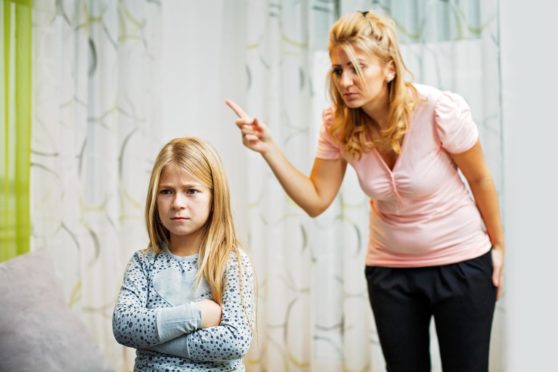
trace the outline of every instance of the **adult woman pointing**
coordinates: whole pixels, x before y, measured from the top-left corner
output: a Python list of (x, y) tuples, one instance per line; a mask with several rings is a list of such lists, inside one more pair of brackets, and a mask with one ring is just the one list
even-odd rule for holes
[(354, 167), (362, 189), (370, 198), (370, 234), (365, 269), (370, 299), (388, 371), (430, 371), (429, 324), (434, 316), (444, 371), (487, 371), (490, 335), (495, 302), (502, 291), (502, 272), (504, 245), (497, 193), (480, 145), (477, 129), (465, 100), (457, 94), (405, 81), (406, 68), (402, 59), (392, 21), (373, 12), (356, 12), (339, 19), (330, 29), (329, 44), (331, 71), (329, 78), (332, 106), (324, 111), (317, 153), (309, 176), (294, 168), (273, 140), (265, 124), (247, 114), (231, 100), (225, 101), (237, 115), (244, 145), (262, 155), (289, 196), (311, 216), (317, 216), (329, 207), (339, 190), (348, 164)]

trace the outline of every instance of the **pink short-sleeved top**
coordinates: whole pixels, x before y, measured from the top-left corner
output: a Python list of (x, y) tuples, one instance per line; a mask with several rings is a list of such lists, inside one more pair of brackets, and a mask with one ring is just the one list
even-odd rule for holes
[(401, 152), (392, 170), (390, 170), (376, 149), (365, 153), (357, 160), (344, 153), (340, 146), (327, 131), (332, 119), (331, 112), (324, 115), (316, 157), (323, 159), (338, 159), (342, 156), (355, 169), (361, 188), (370, 198), (369, 242), (366, 264), (372, 266), (399, 267), (419, 267), (445, 265), (477, 257), (490, 250), (491, 244), (479, 212), (449, 153), (460, 153), (470, 149), (478, 140), (478, 131), (467, 104), (463, 98), (451, 92), (444, 92), (432, 87), (416, 84), (416, 88), (425, 101), (418, 104), (411, 118), (409, 129), (403, 140)]

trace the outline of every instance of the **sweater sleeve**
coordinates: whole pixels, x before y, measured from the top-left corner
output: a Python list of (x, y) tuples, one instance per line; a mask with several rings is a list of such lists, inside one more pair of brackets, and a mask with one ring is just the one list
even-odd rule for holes
[(188, 303), (177, 306), (150, 309), (146, 307), (150, 286), (148, 275), (151, 265), (147, 257), (151, 254), (144, 251), (134, 253), (127, 267), (118, 299), (113, 314), (113, 332), (116, 340), (121, 344), (135, 348), (142, 348), (163, 343), (193, 331), (199, 327), (201, 320), (201, 311), (197, 303)]
[(187, 335), (182, 336), (160, 345), (149, 347), (150, 350), (187, 358), (196, 361), (223, 361), (239, 359), (247, 353), (252, 339), (252, 327), (255, 321), (254, 273), (249, 258), (245, 253), (241, 252), (240, 263), (234, 253), (230, 259), (225, 275), (225, 286), (222, 307), (222, 317), (220, 325), (215, 327), (200, 329)]

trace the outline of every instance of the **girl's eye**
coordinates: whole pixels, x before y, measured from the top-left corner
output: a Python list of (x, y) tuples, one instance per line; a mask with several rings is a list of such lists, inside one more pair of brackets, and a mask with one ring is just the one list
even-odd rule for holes
[(200, 192), (199, 190), (195, 189), (188, 189), (186, 192), (191, 195), (194, 195)]
[(161, 189), (159, 192), (159, 194), (164, 195), (168, 195), (172, 194), (172, 191), (168, 189)]

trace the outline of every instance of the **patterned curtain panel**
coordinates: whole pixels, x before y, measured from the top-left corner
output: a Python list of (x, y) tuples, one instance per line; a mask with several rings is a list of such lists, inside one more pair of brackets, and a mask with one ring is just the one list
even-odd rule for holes
[[(481, 134), (481, 139), (499, 191), (502, 196), (502, 160), (499, 59), (498, 0), (465, 2), (459, 1), (327, 1), (319, 0), (262, 2), (253, 0), (247, 2), (246, 43), (247, 111), (268, 124), (275, 139), (291, 161), (304, 172), (309, 172), (321, 123), (321, 111), (329, 105), (325, 83), (329, 62), (326, 49), (328, 28), (339, 15), (357, 10), (374, 9), (391, 15), (397, 23), (405, 59), (416, 81), (461, 93), (469, 103)], [(263, 160), (258, 156), (248, 157), (249, 246), (256, 265), (259, 287), (259, 334), (247, 360), (249, 371), (385, 371), (385, 366), (369, 303), (364, 274), (364, 258), (367, 244), (369, 201), (361, 190), (353, 170), (349, 169), (339, 196), (329, 210), (314, 220), (309, 218), (287, 197)], [(501, 300), (497, 306), (491, 353), (491, 371), (503, 371), (503, 342), (504, 306)], [(441, 371), (434, 326), (432, 332), (433, 371)]]
[(55, 260), (58, 273), (64, 280), (66, 296), (70, 305), (78, 311), (96, 338), (101, 349), (116, 370), (129, 369), (131, 362), (123, 348), (117, 344), (112, 335), (111, 316), (126, 264), (133, 251), (144, 248), (147, 240), (144, 227), (143, 208), (150, 168), (158, 146), (159, 120), (158, 63), (160, 52), (160, 2), (143, 0), (114, 1), (110, 0), (74, 1), (35, 0), (33, 32), (35, 40), (33, 66), (35, 80), (32, 149), (32, 201), (33, 249), (46, 249)]
[[(259, 313), (258, 336), (246, 361), (247, 369), (253, 371), (301, 371), (310, 369), (313, 341), (313, 292), (312, 275), (314, 270), (312, 246), (309, 240), (311, 220), (289, 200), (260, 156), (250, 156), (248, 160), (248, 187), (249, 208), (248, 245), (254, 261), (258, 277)], [(310, 131), (311, 101), (309, 31), (309, 2), (276, 1), (272, 2), (251, 0), (246, 3), (247, 34), (246, 55), (247, 93), (246, 108), (249, 113), (259, 118), (270, 126), (275, 139), (298, 167), (307, 170), (312, 161), (308, 150), (311, 146)]]
[(2, 43), (0, 63), (0, 185), (0, 262), (29, 251), (31, 231), (30, 214), (30, 159), (32, 100), (32, 75), (31, 71), (32, 47), (32, 19), (31, 0), (23, 0), (19, 1), (3, 0), (0, 4), (0, 39)]

